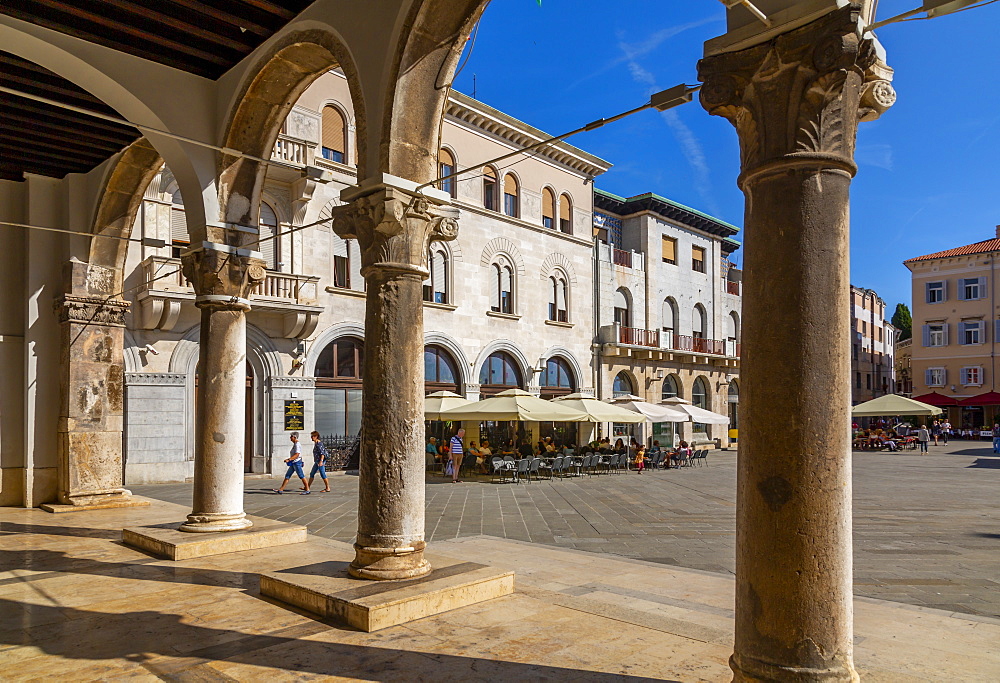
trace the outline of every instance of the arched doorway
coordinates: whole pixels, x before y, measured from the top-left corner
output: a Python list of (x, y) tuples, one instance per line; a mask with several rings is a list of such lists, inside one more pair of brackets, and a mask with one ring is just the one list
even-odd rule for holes
[[(711, 411), (707, 383), (703, 377), (697, 377), (692, 388), (692, 394), (691, 403), (696, 407)], [(707, 424), (694, 422), (693, 425), (693, 431), (694, 437), (707, 437), (708, 433)]]
[[(516, 360), (511, 354), (504, 351), (496, 351), (489, 356), (482, 365), (479, 376), (481, 398), (486, 398), (507, 390), (517, 388), (524, 388), (523, 376)], [(522, 423), (486, 421), (480, 424), (480, 439), (487, 439), (493, 446), (494, 453), (500, 447), (527, 437), (528, 434)]]
[[(540, 390), (540, 397), (544, 399), (550, 399), (570, 394), (577, 390), (577, 381), (570, 365), (565, 359), (555, 356), (546, 360), (545, 369), (539, 378)], [(576, 445), (578, 430), (577, 423), (567, 422), (544, 422), (539, 424), (539, 437), (550, 437), (558, 444), (564, 445), (569, 444)]]
[(331, 437), (335, 440), (352, 440), (360, 432), (362, 409), (362, 381), (364, 369), (364, 343), (362, 339), (346, 336), (333, 340), (321, 351), (316, 363), (315, 416), (316, 429), (324, 438)]
[(728, 412), (730, 420), (729, 425), (729, 430), (739, 430), (739, 425), (738, 403), (739, 399), (739, 387), (735, 381), (730, 381), (728, 391)]

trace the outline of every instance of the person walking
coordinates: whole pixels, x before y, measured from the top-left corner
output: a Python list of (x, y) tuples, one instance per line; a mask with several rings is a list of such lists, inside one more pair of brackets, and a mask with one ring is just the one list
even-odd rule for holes
[(946, 417), (941, 426), (941, 432), (943, 440), (943, 444), (947, 446), (949, 442), (949, 437), (952, 431), (952, 426), (950, 422)]
[(1000, 453), (1000, 423), (995, 423), (992, 431), (993, 441), (993, 453)]
[(318, 430), (311, 432), (311, 438), (314, 444), (313, 449), (314, 464), (310, 473), (308, 483), (308, 487), (312, 487), (315, 476), (318, 472), (323, 480), (325, 487), (321, 492), (330, 492), (330, 488), (325, 466), (328, 455), (326, 448), (321, 439)]
[(933, 438), (935, 446), (939, 446), (939, 440), (941, 433), (941, 426), (939, 420), (934, 420), (932, 424), (931, 430), (931, 434)]
[(460, 483), (459, 475), (462, 462), (464, 455), (464, 449), (462, 441), (465, 434), (465, 429), (459, 429), (456, 435), (451, 438), (450, 445), (450, 451), (452, 467), (452, 483)]
[(303, 461), (301, 455), (301, 446), (298, 432), (291, 432), (290, 437), (292, 444), (289, 458), (284, 460), (288, 467), (282, 483), (278, 489), (271, 489), (275, 494), (283, 494), (284, 490), (293, 474), (296, 474), (302, 482), (304, 491), (299, 495), (306, 495), (310, 494), (309, 485), (305, 477), (303, 467)]
[(917, 430), (917, 438), (920, 448), (920, 453), (928, 453), (928, 444), (930, 440), (930, 433), (928, 430), (926, 425), (921, 425), (920, 429)]

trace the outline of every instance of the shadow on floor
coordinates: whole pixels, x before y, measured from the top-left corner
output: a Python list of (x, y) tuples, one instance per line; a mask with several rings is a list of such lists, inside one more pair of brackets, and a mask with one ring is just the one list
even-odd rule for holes
[(120, 529), (104, 529), (26, 524), (11, 522), (0, 522), (0, 534), (28, 534), (51, 535), (105, 539), (110, 540), (120, 540), (122, 533)]
[(583, 671), (553, 666), (499, 661), (456, 655), (400, 650), (396, 646), (407, 641), (388, 633), (371, 636), (372, 640), (384, 642), (386, 647), (322, 642), (303, 639), (330, 629), (329, 625), (314, 621), (258, 635), (188, 623), (184, 615), (151, 611), (109, 613), (43, 605), (26, 605), (0, 598), (0, 614), (23, 615), (22, 627), (0, 631), (0, 645), (36, 648), (47, 655), (72, 660), (121, 660), (135, 663), (168, 681), (178, 675), (195, 680), (218, 677), (218, 671), (204, 664), (221, 661), (312, 674), (384, 680), (510, 680), (631, 681), (650, 680), (638, 676)]
[(981, 457), (976, 459), (976, 461), (968, 466), (968, 468), (981, 468), (1000, 469), (1000, 457), (996, 458), (983, 458)]

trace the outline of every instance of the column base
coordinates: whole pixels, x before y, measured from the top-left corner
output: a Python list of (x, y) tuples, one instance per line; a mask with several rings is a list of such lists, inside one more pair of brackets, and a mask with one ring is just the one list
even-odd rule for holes
[(860, 679), (851, 662), (838, 658), (831, 662), (829, 667), (823, 668), (797, 667), (779, 665), (752, 658), (734, 654), (730, 657), (729, 664), (734, 673), (733, 683), (768, 683), (776, 681), (795, 683), (859, 683)]
[(354, 543), (356, 556), (348, 569), (349, 574), (356, 578), (372, 580), (396, 580), (418, 578), (431, 572), (431, 565), (423, 556), (426, 543), (420, 542), (405, 548), (390, 548), (368, 547)]
[(226, 534), (183, 533), (171, 524), (162, 524), (122, 529), (122, 540), (124, 544), (159, 557), (179, 561), (208, 556), (301, 543), (307, 541), (307, 527), (300, 525), (294, 525), (267, 519), (254, 517), (245, 521), (251, 528)]
[(42, 510), (52, 513), (64, 513), (106, 509), (150, 506), (150, 501), (143, 499), (132, 498), (131, 491), (125, 489), (117, 489), (108, 491), (103, 491), (87, 494), (77, 494), (61, 496), (60, 503), (46, 503), (39, 506)]
[(193, 533), (213, 533), (245, 530), (253, 526), (253, 522), (245, 516), (244, 512), (237, 515), (223, 514), (194, 514), (188, 515), (188, 521), (178, 527), (179, 531)]

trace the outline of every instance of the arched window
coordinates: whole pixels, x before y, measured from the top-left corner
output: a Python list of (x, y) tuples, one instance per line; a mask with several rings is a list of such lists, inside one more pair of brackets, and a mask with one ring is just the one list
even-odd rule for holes
[(738, 416), (739, 388), (735, 381), (730, 381), (728, 392), (728, 403), (730, 423), (729, 426), (730, 429), (738, 429)]
[(514, 273), (513, 266), (505, 257), (501, 257), (491, 268), (491, 311), (509, 314), (514, 314)]
[[(709, 402), (708, 387), (703, 377), (697, 377), (692, 388), (692, 405), (706, 410), (710, 410)], [(693, 431), (697, 434), (703, 434), (707, 432), (707, 424), (694, 422), (693, 427)]]
[(508, 216), (515, 217), (519, 217), (519, 190), (516, 178), (511, 174), (507, 174), (504, 178), (503, 186), (504, 200), (504, 214)]
[(496, 173), (491, 167), (484, 167), (483, 172), (483, 204), (485, 209), (493, 211), (497, 211), (497, 201), (498, 185)]
[(630, 300), (631, 298), (626, 288), (620, 288), (615, 292), (614, 299), (614, 321), (622, 327), (631, 327)]
[(259, 223), (260, 237), (261, 241), (258, 247), (266, 263), (266, 268), (272, 270), (278, 270), (278, 257), (277, 240), (273, 237), (278, 231), (278, 220), (272, 207), (265, 202), (261, 202), (260, 207)]
[(449, 276), (448, 269), (448, 257), (443, 248), (435, 248), (428, 252), (428, 265), (430, 274), (423, 286), (423, 297), (425, 301), (442, 304), (449, 304), (448, 287)]
[(707, 317), (704, 307), (700, 304), (696, 304), (693, 310), (692, 317), (692, 325), (693, 329), (692, 336), (697, 339), (705, 339), (707, 332)]
[(347, 148), (346, 144), (347, 136), (346, 123), (343, 115), (337, 107), (330, 105), (323, 107), (322, 118), (322, 147), (321, 152), (322, 158), (339, 163), (346, 163), (346, 156)]
[(736, 342), (740, 340), (740, 324), (739, 315), (736, 311), (732, 311), (729, 316), (729, 341)]
[(320, 353), (316, 364), (315, 415), (316, 428), (323, 436), (352, 437), (359, 432), (361, 424), (362, 396), (362, 380), (364, 369), (364, 344), (362, 340), (352, 337), (341, 337), (328, 344)]
[[(447, 149), (441, 148), (439, 152), (438, 172), (440, 177), (449, 176), (457, 171), (454, 157)], [(452, 197), (456, 197), (457, 178), (447, 178), (440, 181), (440, 189), (446, 192)]]
[(441, 347), (433, 345), (425, 346), (424, 355), (425, 383), (425, 392), (430, 393), (443, 390), (455, 392), (459, 392), (459, 374), (457, 370), (457, 365), (450, 353)]
[(568, 195), (562, 194), (559, 199), (559, 227), (561, 232), (568, 234), (573, 234), (572, 223), (572, 208), (571, 201)]
[(676, 377), (672, 375), (668, 375), (664, 380), (661, 393), (661, 401), (680, 396), (680, 385)]
[(549, 321), (568, 322), (568, 288), (565, 278), (560, 274), (549, 277), (550, 285), (550, 297), (548, 315)]
[(492, 395), (507, 389), (522, 387), (522, 376), (516, 360), (508, 352), (498, 351), (490, 355), (482, 366), (479, 377), (482, 395)]
[(663, 345), (672, 348), (673, 346), (673, 335), (678, 334), (678, 310), (676, 302), (672, 297), (667, 297), (662, 304), (662, 329), (665, 337)]
[(546, 361), (545, 370), (541, 375), (539, 381), (541, 389), (540, 394), (542, 398), (551, 398), (556, 396), (569, 394), (576, 390), (575, 377), (569, 364), (566, 360), (558, 357), (551, 357)]
[(613, 384), (613, 396), (617, 397), (634, 394), (634, 389), (632, 381), (628, 374), (622, 370), (615, 378)]
[(543, 227), (551, 229), (555, 227), (555, 206), (556, 202), (554, 192), (549, 188), (543, 188), (542, 195), (542, 221)]

